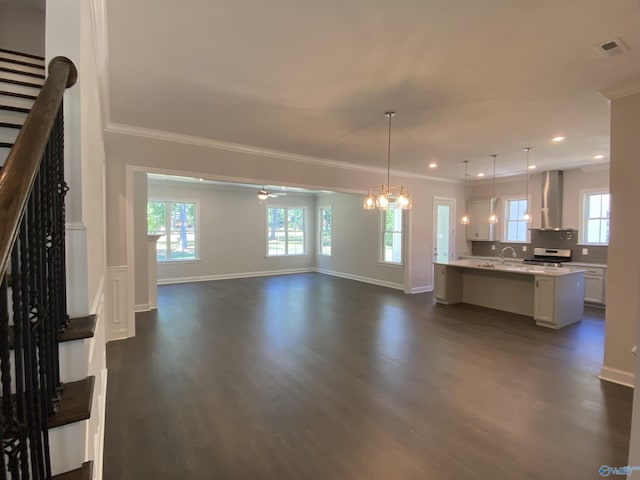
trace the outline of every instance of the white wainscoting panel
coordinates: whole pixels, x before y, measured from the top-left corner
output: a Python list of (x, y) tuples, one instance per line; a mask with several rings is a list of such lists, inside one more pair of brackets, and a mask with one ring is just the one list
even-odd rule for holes
[(130, 294), (128, 286), (128, 266), (119, 266), (107, 267), (107, 306), (106, 310), (107, 316), (106, 329), (107, 341), (123, 339), (133, 336), (134, 330), (130, 324), (132, 315), (129, 314), (129, 296)]

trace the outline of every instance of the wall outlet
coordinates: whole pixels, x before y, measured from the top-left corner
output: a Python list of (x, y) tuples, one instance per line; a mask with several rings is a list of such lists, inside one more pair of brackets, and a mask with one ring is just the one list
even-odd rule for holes
[(491, 246), (491, 250), (496, 250), (496, 248), (495, 244), (492, 244)]
[(582, 255), (588, 255), (588, 248), (582, 248)]
[(527, 246), (525, 245), (522, 246), (522, 251), (525, 252), (527, 252)]

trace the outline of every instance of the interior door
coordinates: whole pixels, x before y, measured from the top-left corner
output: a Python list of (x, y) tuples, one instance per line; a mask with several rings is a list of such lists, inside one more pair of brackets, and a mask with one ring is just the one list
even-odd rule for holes
[(434, 197), (433, 218), (433, 255), (434, 263), (450, 260), (455, 260), (455, 199), (440, 197)]

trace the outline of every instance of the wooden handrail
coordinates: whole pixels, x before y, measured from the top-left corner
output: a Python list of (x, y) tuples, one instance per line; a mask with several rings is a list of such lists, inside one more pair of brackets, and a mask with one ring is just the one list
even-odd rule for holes
[(11, 252), (30, 191), (37, 173), (66, 88), (73, 86), (77, 79), (77, 70), (72, 61), (65, 57), (58, 56), (52, 59), (48, 66), (48, 74), (40, 93), (24, 123), (8, 156), (0, 175), (0, 278), (4, 278), (8, 265)]

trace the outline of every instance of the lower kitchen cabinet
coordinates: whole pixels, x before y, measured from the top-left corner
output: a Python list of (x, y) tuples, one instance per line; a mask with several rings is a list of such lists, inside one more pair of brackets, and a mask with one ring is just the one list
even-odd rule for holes
[(446, 265), (438, 264), (434, 264), (434, 297), (438, 303), (447, 304), (453, 304), (462, 302), (462, 273), (460, 268), (450, 268)]
[(535, 276), (534, 309), (534, 317), (537, 325), (553, 328), (557, 329), (580, 320), (583, 313), (584, 285), (584, 276), (568, 275), (555, 277)]
[(535, 283), (534, 306), (534, 319), (541, 322), (554, 323), (555, 313), (555, 279), (552, 277), (535, 277)]
[(600, 305), (605, 305), (605, 280), (606, 268), (594, 267), (587, 267), (571, 266), (571, 270), (580, 269), (585, 270), (584, 280), (585, 282), (585, 291), (584, 300), (586, 303)]
[(598, 268), (588, 268), (585, 274), (585, 302), (587, 302), (604, 305), (605, 303), (605, 282), (604, 269)]

